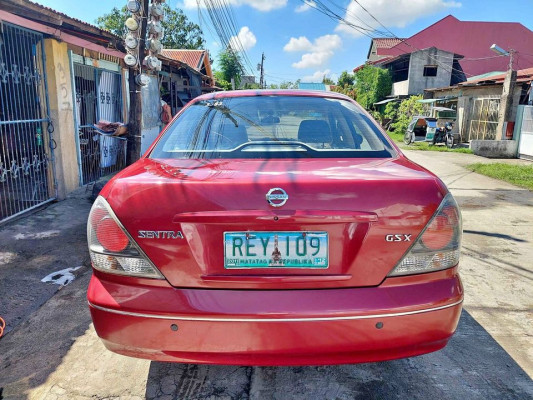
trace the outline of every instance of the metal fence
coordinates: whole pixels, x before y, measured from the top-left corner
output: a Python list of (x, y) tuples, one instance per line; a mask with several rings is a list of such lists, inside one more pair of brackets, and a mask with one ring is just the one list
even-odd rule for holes
[(125, 166), (126, 148), (126, 140), (121, 138), (113, 137), (104, 134), (94, 126), (101, 120), (112, 122), (120, 122), (122, 118), (122, 81), (120, 73), (99, 69), (89, 65), (73, 63), (75, 94), (76, 116), (76, 130), (77, 134), (80, 181), (81, 185), (92, 183), (101, 177), (120, 170)]
[(470, 125), (467, 134), (466, 141), (475, 140), (495, 140), (497, 132), (499, 108), (500, 108), (500, 97), (488, 98), (479, 98), (473, 99), (470, 115)]
[(520, 132), (518, 153), (520, 158), (528, 159), (533, 161), (533, 106), (523, 106), (521, 110), (519, 106), (519, 112), (522, 115), (517, 115), (517, 122), (519, 125)]
[(43, 36), (39, 33), (6, 23), (1, 23), (0, 28), (0, 223), (54, 199), (55, 191), (53, 168), (53, 150), (55, 143), (52, 138), (53, 126), (49, 117), (46, 78), (44, 70), (44, 51)]

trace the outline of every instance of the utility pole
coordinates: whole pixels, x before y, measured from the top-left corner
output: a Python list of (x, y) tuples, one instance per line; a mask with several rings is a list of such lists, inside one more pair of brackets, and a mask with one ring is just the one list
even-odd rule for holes
[(148, 4), (148, 0), (140, 0), (142, 13), (142, 17), (138, 18), (139, 26), (137, 62), (136, 65), (129, 68), (128, 80), (129, 84), (129, 94), (130, 104), (128, 120), (127, 150), (126, 159), (126, 165), (130, 165), (139, 159), (141, 147), (142, 127), (142, 104), (141, 87), (136, 80), (136, 76), (141, 72), (140, 63), (144, 57), (145, 51), (145, 42), (147, 26)]
[(261, 62), (262, 63), (258, 64), (258, 69), (260, 72), (260, 88), (263, 89), (265, 88), (264, 75), (264, 62), (266, 58), (263, 51), (262, 55)]
[(166, 0), (129, 0), (127, 6), (132, 15), (126, 20), (125, 25), (128, 31), (124, 39), (127, 53), (123, 60), (129, 67), (129, 91), (130, 105), (128, 121), (128, 142), (126, 158), (126, 164), (130, 165), (139, 159), (141, 150), (142, 126), (142, 87), (150, 83), (150, 76), (146, 72), (157, 78), (157, 72), (161, 70), (161, 62), (157, 57), (162, 51), (161, 40), (164, 30), (161, 24), (164, 16), (164, 9), (162, 3)]
[(517, 73), (514, 69), (514, 55), (516, 51), (513, 49), (506, 51), (494, 43), (490, 48), (499, 55), (509, 56), (509, 63), (508, 68), (502, 87), (502, 93), (500, 101), (500, 107), (498, 115), (498, 123), (497, 127), (496, 140), (512, 139), (513, 137), (514, 121), (510, 121), (512, 113), (513, 97), (516, 81)]

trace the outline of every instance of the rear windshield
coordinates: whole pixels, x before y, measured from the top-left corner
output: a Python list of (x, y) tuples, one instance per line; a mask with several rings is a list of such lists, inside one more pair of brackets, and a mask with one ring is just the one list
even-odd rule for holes
[(309, 158), (369, 157), (374, 158), (391, 157), (395, 152), (373, 122), (350, 101), (327, 98), (295, 96), (256, 96), (215, 99), (200, 101), (187, 108), (174, 122), (159, 141), (149, 157), (154, 158), (278, 158), (294, 157)]

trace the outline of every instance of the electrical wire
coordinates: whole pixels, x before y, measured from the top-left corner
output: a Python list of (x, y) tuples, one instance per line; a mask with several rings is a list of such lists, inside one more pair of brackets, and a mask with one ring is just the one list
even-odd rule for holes
[[(238, 36), (233, 8), (231, 6), (226, 0), (203, 0), (207, 13), (215, 31), (224, 48), (240, 53), (247, 67), (246, 69), (245, 66), (239, 61), (240, 68), (244, 73), (248, 67), (252, 76), (254, 73), (254, 69), (246, 52), (243, 45)], [(200, 0), (196, 0), (199, 7)]]
[[(329, 0), (333, 5), (346, 13), (346, 15), (356, 19), (367, 27), (355, 24), (354, 24), (332, 10), (320, 0), (314, 0), (313, 4), (309, 3), (304, 0), (301, 1), (332, 19), (341, 23), (372, 39), (376, 33), (386, 37), (396, 39), (419, 51), (421, 51), (403, 39), (398, 37), (356, 0), (354, 0), (369, 16), (386, 30), (382, 31), (370, 25), (354, 14), (349, 12), (349, 10), (336, 4)], [(428, 57), (440, 65), (445, 70), (448, 72), (453, 73), (454, 70), (462, 74), (469, 75), (463, 71), (439, 62), (436, 56), (428, 55)], [(448, 57), (448, 59), (452, 59), (452, 57)]]
[[(330, 3), (335, 7), (341, 10), (348, 17), (354, 18), (362, 24), (369, 28), (372, 34), (377, 34), (386, 37), (387, 33), (376, 28), (365, 21), (356, 14), (352, 13), (349, 9), (341, 6), (337, 4), (332, 0), (326, 0)], [(339, 21), (340, 22), (346, 24), (347, 22), (346, 18), (341, 17)]]
[(372, 38), (372, 33), (376, 32), (376, 29), (372, 27), (366, 27), (359, 25), (353, 23), (347, 20), (332, 10), (319, 0), (316, 0), (311, 3), (301, 0), (303, 3), (327, 16), (331, 19), (339, 22), (345, 25), (350, 27), (366, 37)]

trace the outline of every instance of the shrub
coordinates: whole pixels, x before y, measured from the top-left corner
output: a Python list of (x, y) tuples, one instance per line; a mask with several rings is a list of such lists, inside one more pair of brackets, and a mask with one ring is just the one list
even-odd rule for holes
[(423, 104), (417, 101), (424, 97), (421, 95), (416, 95), (403, 100), (400, 104), (397, 111), (396, 117), (396, 121), (391, 126), (395, 131), (404, 134), (413, 116), (422, 114), (423, 110)]
[(375, 103), (383, 99), (392, 92), (392, 80), (390, 72), (388, 70), (369, 65), (365, 65), (362, 69), (358, 70), (355, 74), (355, 87), (357, 94), (357, 102), (366, 109), (369, 109)]

